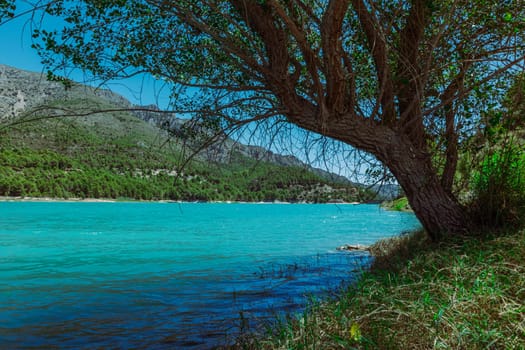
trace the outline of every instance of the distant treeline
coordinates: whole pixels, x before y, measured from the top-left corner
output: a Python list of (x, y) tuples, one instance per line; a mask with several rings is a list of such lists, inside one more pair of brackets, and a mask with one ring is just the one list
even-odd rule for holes
[(227, 169), (196, 163), (176, 177), (165, 170), (156, 168), (157, 164), (131, 160), (127, 162), (115, 155), (100, 155), (79, 159), (48, 150), (35, 150), (27, 148), (4, 148), (0, 149), (0, 196), (21, 196), (67, 198), (125, 198), (141, 200), (229, 201), (285, 201), (294, 202), (301, 201), (323, 203), (333, 201), (359, 201), (367, 198), (365, 191), (345, 185), (331, 184), (305, 169), (294, 167), (282, 167), (262, 162), (253, 166), (231, 166)]

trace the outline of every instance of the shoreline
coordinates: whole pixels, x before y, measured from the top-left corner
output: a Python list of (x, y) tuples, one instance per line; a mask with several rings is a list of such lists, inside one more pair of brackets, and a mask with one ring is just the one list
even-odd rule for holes
[(98, 203), (96, 202), (105, 203), (111, 203), (119, 201), (115, 199), (93, 198), (65, 198), (43, 197), (36, 197), (14, 196), (16, 197), (10, 196), (0, 196), (0, 202), (77, 202)]
[(68, 198), (44, 197), (18, 196), (0, 196), (0, 202), (57, 202), (55, 203), (63, 202), (67, 203), (70, 202), (74, 203), (78, 202), (83, 203), (203, 203), (234, 204), (326, 204), (349, 205), (355, 205), (368, 204), (361, 202), (320, 203), (302, 202), (287, 202), (279, 201), (257, 202), (235, 201), (194, 201), (172, 200), (144, 200), (128, 198), (117, 199), (109, 198), (80, 198), (76, 197)]

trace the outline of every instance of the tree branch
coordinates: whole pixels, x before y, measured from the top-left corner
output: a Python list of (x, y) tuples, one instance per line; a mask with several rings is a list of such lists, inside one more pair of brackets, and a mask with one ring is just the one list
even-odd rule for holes
[[(321, 32), (321, 43), (323, 51), (324, 67), (326, 82), (326, 104), (333, 115), (338, 116), (345, 113), (346, 101), (348, 85), (353, 86), (353, 82), (348, 80), (353, 80), (353, 72), (352, 65), (350, 60), (343, 62), (343, 51), (341, 42), (343, 21), (349, 6), (349, 0), (331, 0), (322, 19)], [(346, 67), (350, 74), (347, 78), (342, 65), (346, 62)]]
[(317, 96), (319, 103), (322, 103), (323, 91), (324, 90), (318, 72), (321, 67), (321, 63), (316, 53), (312, 49), (308, 43), (305, 33), (303, 28), (299, 28), (298, 24), (286, 14), (286, 12), (278, 2), (274, 0), (269, 0), (269, 3), (274, 9), (278, 15), (283, 21), (298, 44), (305, 61), (307, 69), (313, 81), (313, 90)]
[(419, 65), (422, 58), (420, 55), (420, 44), (422, 40), (425, 28), (428, 9), (427, 4), (424, 0), (413, 0), (411, 8), (405, 26), (400, 35), (400, 42), (399, 44), (396, 77), (400, 115), (400, 123), (404, 126), (405, 130), (415, 144), (423, 145), (425, 141), (424, 138), (425, 134), (422, 117), (421, 104), (423, 97), (424, 82), (422, 80), (421, 70)]
[(379, 83), (379, 98), (382, 110), (382, 121), (386, 124), (393, 124), (395, 121), (394, 94), (394, 86), (392, 74), (388, 61), (388, 49), (386, 41), (383, 36), (381, 28), (377, 18), (373, 13), (369, 12), (363, 0), (352, 0), (352, 4), (360, 22), (362, 28), (367, 38), (370, 52), (373, 58)]
[(456, 94), (446, 99), (442, 99), (440, 103), (424, 111), (422, 115), (430, 115), (435, 113), (446, 105), (456, 100), (463, 98), (471, 92), (476, 88), (484, 84), (493, 79), (497, 76), (509, 70), (513, 67), (517, 65), (521, 62), (525, 62), (525, 54), (515, 59), (502, 66), (498, 69), (489, 74), (484, 78), (479, 80), (471, 86), (460, 91)]

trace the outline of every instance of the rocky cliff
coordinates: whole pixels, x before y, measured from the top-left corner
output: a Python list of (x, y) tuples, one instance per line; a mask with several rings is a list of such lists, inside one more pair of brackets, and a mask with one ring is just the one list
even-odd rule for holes
[(51, 102), (59, 100), (86, 99), (99, 98), (114, 106), (125, 108), (132, 107), (131, 103), (121, 96), (105, 89), (98, 89), (66, 80), (60, 81), (50, 81), (47, 74), (31, 72), (26, 71), (0, 64), (0, 121), (17, 117), (23, 113)]

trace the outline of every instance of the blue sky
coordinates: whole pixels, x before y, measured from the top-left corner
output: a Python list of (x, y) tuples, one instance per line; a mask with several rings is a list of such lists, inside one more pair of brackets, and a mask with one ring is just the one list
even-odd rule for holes
[(39, 58), (35, 51), (30, 48), (31, 44), (31, 36), (29, 27), (27, 25), (27, 18), (18, 18), (0, 25), (0, 36), (2, 44), (2, 47), (0, 51), (0, 63), (31, 71), (42, 71), (42, 66)]
[[(31, 36), (31, 29), (28, 23), (30, 16), (23, 16), (4, 23), (0, 24), (0, 38), (1, 42), (0, 57), (0, 64), (6, 65), (25, 70), (36, 72), (46, 72), (36, 51), (31, 48), (32, 39)], [(166, 88), (162, 88), (163, 83), (156, 80), (149, 76), (140, 76), (124, 81), (114, 82), (110, 82), (104, 86), (122, 95), (128, 99), (133, 103), (139, 105), (148, 105), (155, 104), (163, 108), (167, 107), (169, 92)], [(79, 82), (83, 82), (83, 74), (81, 72), (68, 77)]]

